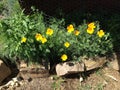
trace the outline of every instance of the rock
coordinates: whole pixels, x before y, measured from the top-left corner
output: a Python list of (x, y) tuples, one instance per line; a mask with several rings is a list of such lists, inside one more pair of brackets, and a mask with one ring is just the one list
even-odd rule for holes
[(1, 60), (0, 61), (0, 85), (4, 79), (8, 77), (11, 73), (11, 71), (9, 67), (7, 67), (5, 63)]
[(70, 74), (78, 73), (91, 70), (101, 67), (105, 64), (106, 60), (105, 58), (100, 58), (96, 60), (84, 60), (81, 62), (74, 62), (70, 61), (72, 62), (67, 62), (61, 63), (56, 65), (56, 72), (58, 76), (62, 76)]
[(120, 67), (117, 60), (112, 60), (114, 61), (111, 61), (109, 66), (114, 69), (119, 71)]
[(21, 61), (20, 64), (20, 68), (26, 68), (27, 67), (27, 63), (24, 62), (26, 61)]
[(1, 86), (0, 85), (0, 90), (7, 90), (5, 89), (10, 90), (14, 90), (14, 88), (20, 86), (22, 82), (17, 79), (17, 77), (16, 77), (14, 78), (13, 78), (5, 84)]
[(70, 61), (72, 62), (67, 62), (61, 63), (56, 65), (56, 72), (58, 76), (61, 76), (69, 74), (83, 72), (84, 70), (84, 63), (74, 62)]
[(21, 77), (25, 80), (27, 80), (31, 78), (31, 79), (38, 78), (48, 77), (49, 75), (49, 71), (45, 69), (41, 68), (31, 68), (27, 67), (29, 68), (25, 68), (20, 71), (18, 75), (18, 77)]
[(106, 62), (106, 59), (104, 58), (100, 58), (96, 60), (85, 60), (83, 61), (85, 65), (86, 71), (92, 70), (103, 66)]

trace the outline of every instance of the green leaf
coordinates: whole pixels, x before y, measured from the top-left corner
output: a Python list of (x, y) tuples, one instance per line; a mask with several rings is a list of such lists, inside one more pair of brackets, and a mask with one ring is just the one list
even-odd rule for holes
[(50, 53), (50, 50), (48, 49), (46, 49), (46, 53)]

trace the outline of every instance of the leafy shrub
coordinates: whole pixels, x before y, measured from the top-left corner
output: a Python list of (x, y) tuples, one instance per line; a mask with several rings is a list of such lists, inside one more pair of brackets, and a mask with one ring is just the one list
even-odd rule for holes
[(80, 60), (80, 57), (84, 56), (91, 57), (106, 55), (106, 54), (111, 52), (112, 50), (112, 42), (110, 36), (110, 34), (100, 29), (99, 22), (94, 22), (88, 23), (84, 22), (82, 25), (76, 26), (74, 25), (76, 24), (71, 24), (66, 27), (64, 27), (64, 20), (59, 20), (53, 19), (49, 21), (49, 24), (46, 23), (45, 24), (43, 15), (39, 13), (36, 13), (32, 15), (27, 15), (27, 16), (22, 13), (19, 13), (9, 18), (7, 18), (1, 21), (0, 24), (0, 29), (2, 33), (0, 34), (4, 35), (5, 38), (6, 36), (5, 44), (6, 42), (5, 50), (10, 57), (12, 57), (16, 56), (21, 58), (25, 60), (31, 60), (34, 62), (38, 62), (43, 59), (45, 60), (49, 60), (52, 63), (57, 63), (62, 61), (75, 60)]
[(5, 11), (5, 2), (2, 0), (0, 0), (0, 15), (3, 11), (4, 9)]
[(120, 12), (114, 11), (115, 12), (111, 12), (107, 10), (100, 9), (98, 10), (93, 11), (95, 12), (92, 12), (88, 11), (90, 12), (81, 11), (77, 12), (79, 11), (73, 12), (71, 15), (71, 12), (68, 16), (67, 14), (66, 21), (67, 22), (76, 22), (74, 23), (79, 24), (81, 20), (86, 19), (88, 23), (89, 22), (94, 21), (99, 21), (101, 26), (102, 26), (102, 29), (103, 27), (105, 31), (110, 33), (111, 35), (111, 37), (113, 41), (113, 46), (115, 53), (116, 51), (119, 52), (120, 50), (120, 46), (119, 48), (120, 44), (119, 42), (120, 40), (120, 36), (119, 38), (120, 34), (120, 29), (119, 31), (120, 27), (119, 28), (120, 24), (120, 17), (119, 19), (120, 15)]
[(18, 0), (0, 0), (0, 14), (4, 15), (5, 16), (10, 16), (21, 11), (21, 9), (19, 5)]

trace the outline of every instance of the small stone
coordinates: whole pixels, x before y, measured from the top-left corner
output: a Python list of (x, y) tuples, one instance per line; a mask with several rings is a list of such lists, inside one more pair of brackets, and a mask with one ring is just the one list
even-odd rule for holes
[(20, 86), (24, 85), (25, 84), (21, 81), (20, 83), (19, 81)]
[(17, 82), (18, 81), (17, 77), (11, 79), (15, 82)]
[(83, 81), (83, 77), (80, 77), (79, 81), (82, 82)]
[(17, 88), (19, 86), (18, 82), (16, 82), (15, 85)]
[(26, 68), (27, 67), (27, 63), (26, 63), (23, 61), (21, 61), (20, 64), (20, 68)]
[(54, 77), (52, 76), (49, 78), (52, 80), (54, 80)]

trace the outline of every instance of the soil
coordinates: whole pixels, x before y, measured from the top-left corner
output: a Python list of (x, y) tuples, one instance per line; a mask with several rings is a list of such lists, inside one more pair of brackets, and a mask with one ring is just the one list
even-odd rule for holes
[(94, 71), (86, 72), (87, 77), (82, 76), (84, 77), (82, 78), (84, 78), (82, 82), (80, 82), (80, 80), (78, 76), (79, 75), (71, 75), (64, 77), (57, 77), (56, 75), (52, 75), (45, 77), (39, 77), (33, 78), (29, 81), (30, 80), (22, 80), (22, 85), (21, 85), (17, 87), (11, 88), (13, 89), (8, 88), (7, 90), (120, 90), (120, 73), (117, 71), (109, 67), (104, 67), (99, 69), (98, 69)]
[[(86, 73), (75, 74), (67, 76), (59, 77), (55, 74), (54, 75), (50, 75), (47, 70), (45, 71), (41, 66), (39, 67), (35, 65), (36, 66), (32, 66), (32, 71), (30, 70), (31, 68), (26, 68), (22, 70), (24, 71), (26, 71), (33, 74), (26, 74), (26, 72), (22, 73), (22, 75), (23, 78), (18, 81), (22, 84), (16, 86), (10, 87), (12, 88), (6, 88), (1, 90), (120, 90), (120, 72), (114, 69), (108, 63), (103, 66), (103, 67), (89, 71), (85, 72)], [(39, 72), (36, 74), (34, 74), (34, 70), (35, 71)], [(16, 77), (20, 77), (21, 75), (21, 74), (17, 74), (19, 75)], [(119, 61), (120, 60), (119, 58), (115, 58)], [(41, 73), (43, 74), (40, 74)]]

